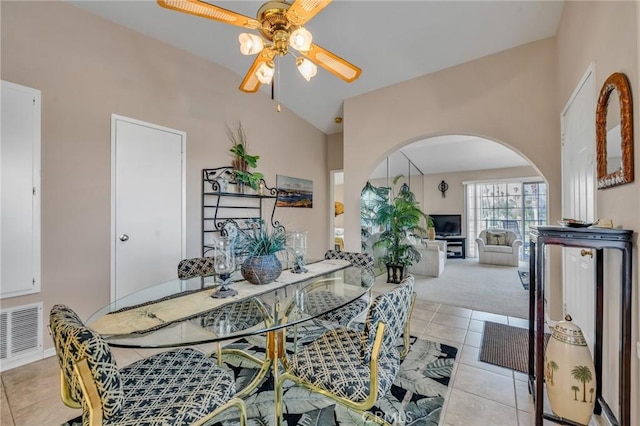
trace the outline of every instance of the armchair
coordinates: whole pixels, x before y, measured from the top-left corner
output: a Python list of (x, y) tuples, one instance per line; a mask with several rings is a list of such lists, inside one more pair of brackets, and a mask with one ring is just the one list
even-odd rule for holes
[(422, 275), (435, 277), (439, 277), (444, 271), (446, 260), (446, 241), (426, 241), (423, 243), (414, 244), (415, 248), (421, 253), (421, 260), (408, 268), (408, 272), (412, 274)]
[(514, 232), (508, 230), (496, 229), (482, 230), (476, 241), (478, 247), (479, 263), (488, 264), (510, 266), (519, 266), (519, 250), (523, 243)]
[(100, 335), (85, 326), (74, 311), (63, 305), (55, 305), (50, 312), (50, 328), (61, 370), (61, 393), (63, 401), (67, 406), (83, 409), (83, 424), (88, 426), (109, 425), (133, 425), (148, 426), (164, 424), (179, 425), (201, 425), (227, 408), (236, 407), (240, 412), (241, 425), (246, 425), (246, 410), (243, 401), (235, 397), (235, 383), (232, 374), (215, 365), (215, 361), (193, 348), (182, 348), (164, 352), (136, 362), (121, 369), (117, 367), (109, 346)]

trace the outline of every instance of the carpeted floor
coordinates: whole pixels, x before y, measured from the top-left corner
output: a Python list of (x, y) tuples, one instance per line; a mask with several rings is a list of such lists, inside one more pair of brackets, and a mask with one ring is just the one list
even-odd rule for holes
[[(376, 402), (375, 406), (370, 410), (374, 415), (383, 416), (390, 421), (399, 420), (403, 424), (410, 419), (412, 425), (437, 426), (446, 394), (457, 352), (456, 348), (434, 342), (412, 337), (411, 350), (402, 362), (399, 372), (390, 391)], [(365, 421), (360, 414), (337, 404), (333, 400), (287, 382), (284, 394), (284, 423), (289, 426), (321, 425), (326, 426), (338, 425), (349, 426), (364, 425)], [(273, 380), (270, 374), (245, 400), (250, 425), (275, 425)], [(255, 364), (240, 356), (232, 354), (223, 354), (223, 361), (236, 377), (237, 389), (241, 389), (252, 380), (258, 369)], [(264, 358), (265, 337), (256, 336), (230, 344), (225, 347), (241, 349), (259, 358)], [(327, 329), (317, 324), (298, 328), (298, 345), (303, 345)], [(215, 419), (214, 426), (223, 426), (239, 424), (235, 410), (227, 410)], [(76, 418), (61, 426), (80, 426), (81, 418)], [(292, 353), (293, 339), (287, 338), (287, 351)]]
[[(487, 321), (485, 323), (479, 357), (479, 360), (485, 362), (525, 373), (528, 373), (528, 329), (497, 323)], [(549, 338), (549, 334), (545, 334), (545, 347)]]
[[(524, 291), (517, 274), (518, 267), (501, 266), (480, 264), (477, 259), (447, 259), (445, 270), (440, 277), (415, 276), (416, 280), (414, 287), (418, 299), (436, 303), (528, 319), (528, 292)], [(386, 284), (386, 274), (378, 277), (376, 283), (377, 289), (385, 291), (395, 286), (395, 284)]]

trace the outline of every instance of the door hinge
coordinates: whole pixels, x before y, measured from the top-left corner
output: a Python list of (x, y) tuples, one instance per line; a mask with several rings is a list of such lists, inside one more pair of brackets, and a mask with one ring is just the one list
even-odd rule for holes
[(32, 102), (33, 100), (33, 102), (34, 107), (36, 103), (36, 99), (34, 96), (33, 98)]
[(34, 277), (32, 280), (32, 285), (36, 286), (34, 285), (36, 285), (36, 280)]
[(36, 187), (33, 187), (32, 192), (32, 193), (35, 197), (36, 193)]

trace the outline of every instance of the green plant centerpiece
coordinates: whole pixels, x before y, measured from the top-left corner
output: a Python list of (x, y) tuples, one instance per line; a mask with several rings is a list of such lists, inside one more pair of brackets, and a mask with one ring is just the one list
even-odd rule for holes
[(247, 140), (245, 132), (241, 122), (238, 122), (237, 128), (234, 130), (227, 126), (226, 130), (228, 138), (231, 140), (232, 146), (229, 151), (235, 156), (232, 161), (233, 173), (237, 184), (241, 187), (247, 185), (257, 191), (264, 177), (263, 173), (255, 171), (251, 172), (248, 170), (257, 168), (257, 162), (261, 156), (257, 155), (250, 155), (247, 150)]
[(241, 274), (248, 281), (254, 284), (267, 284), (276, 280), (282, 271), (282, 266), (276, 254), (286, 248), (286, 233), (284, 227), (274, 227), (270, 230), (262, 219), (253, 219), (245, 221), (245, 228), (240, 231), (237, 238), (237, 251), (246, 257), (241, 266)]
[[(420, 206), (408, 185), (404, 183), (395, 197), (388, 203), (381, 203), (376, 210), (376, 221), (385, 227), (378, 240), (374, 245), (386, 248), (386, 254), (381, 257), (387, 268), (387, 282), (400, 283), (408, 267), (421, 260), (421, 255), (408, 238), (415, 233), (424, 235), (427, 231), (420, 223), (424, 220), (428, 227), (432, 222), (430, 217), (421, 211)], [(401, 175), (394, 178), (393, 184), (396, 184)]]

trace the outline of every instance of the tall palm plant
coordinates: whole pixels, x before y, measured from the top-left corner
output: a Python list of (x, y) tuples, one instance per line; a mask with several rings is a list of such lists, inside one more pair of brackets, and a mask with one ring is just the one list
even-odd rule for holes
[[(375, 245), (386, 248), (386, 254), (382, 259), (386, 264), (404, 267), (409, 266), (420, 260), (421, 256), (420, 252), (408, 241), (407, 237), (413, 233), (427, 233), (426, 229), (419, 224), (423, 218), (428, 226), (432, 223), (430, 217), (422, 212), (414, 194), (410, 191), (409, 186), (405, 183), (401, 187), (398, 193), (393, 199), (391, 203), (379, 205), (376, 214), (377, 222), (386, 226)], [(397, 176), (394, 183), (398, 180)]]

